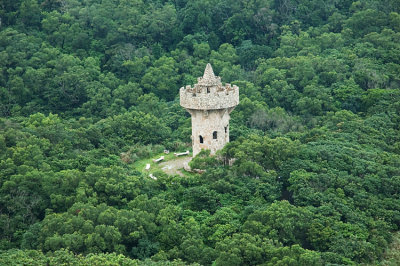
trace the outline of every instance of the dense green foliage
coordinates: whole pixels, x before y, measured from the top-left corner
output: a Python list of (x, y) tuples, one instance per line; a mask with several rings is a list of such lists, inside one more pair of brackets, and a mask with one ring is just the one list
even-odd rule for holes
[[(400, 0), (335, 1), (305, 0), (33, 0), (1, 0), (0, 5), (0, 264), (58, 264), (67, 263), (81, 265), (179, 265), (193, 263), (208, 265), (304, 265), (380, 263), (400, 224)], [(178, 152), (190, 146), (190, 116), (179, 104), (178, 87), (194, 83), (209, 61), (222, 80), (239, 85), (241, 102), (231, 115), (231, 140), (217, 157), (209, 158), (206, 151), (193, 160), (191, 166), (207, 170), (202, 175), (168, 176), (160, 172), (156, 181), (133, 167), (133, 162), (157, 154), (165, 148)]]
[[(120, 254), (118, 255), (114, 253), (108, 254), (90, 254), (86, 256), (76, 255), (69, 251), (62, 249), (57, 251), (48, 253), (45, 255), (41, 252), (34, 250), (25, 251), (17, 250), (10, 250), (7, 252), (0, 251), (0, 265), (15, 265), (17, 261), (19, 265), (30, 265), (34, 266), (49, 265), (68, 265), (91, 266), (103, 265), (106, 266), (115, 266), (119, 265), (134, 266), (140, 265), (149, 266), (183, 266), (188, 264), (178, 260), (171, 262), (154, 262), (150, 260), (140, 261), (130, 259)], [(194, 266), (199, 264), (190, 264)]]

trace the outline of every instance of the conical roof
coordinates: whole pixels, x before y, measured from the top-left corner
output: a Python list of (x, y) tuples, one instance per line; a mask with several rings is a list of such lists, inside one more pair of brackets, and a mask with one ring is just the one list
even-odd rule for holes
[(213, 71), (212, 67), (210, 63), (209, 62), (206, 66), (203, 76), (203, 79), (214, 79), (215, 77), (215, 75)]
[(215, 75), (213, 71), (212, 67), (210, 63), (209, 62), (206, 66), (204, 73), (202, 78), (199, 78), (198, 83), (198, 85), (208, 86), (221, 85), (221, 82), (220, 77), (216, 76)]

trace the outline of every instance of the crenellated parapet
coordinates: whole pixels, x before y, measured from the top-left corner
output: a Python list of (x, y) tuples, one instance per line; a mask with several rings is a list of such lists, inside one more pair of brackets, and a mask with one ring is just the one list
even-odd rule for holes
[(194, 87), (188, 86), (180, 88), (180, 105), (185, 108), (189, 109), (202, 110), (209, 110), (231, 108), (237, 106), (239, 103), (239, 88), (235, 85), (227, 84), (224, 86), (220, 86), (222, 85), (207, 87), (200, 86), (199, 87), (197, 83)]
[(239, 89), (236, 85), (232, 86), (228, 83), (223, 86), (221, 82), (221, 78), (219, 76), (215, 76), (210, 64), (207, 64), (203, 77), (198, 77), (198, 83), (192, 87), (189, 85), (180, 89), (180, 103), (184, 108), (198, 110), (210, 110), (230, 108), (235, 107), (239, 102)]
[(229, 125), (230, 113), (239, 103), (239, 88), (235, 85), (228, 84), (222, 85), (220, 77), (214, 75), (211, 65), (207, 64), (203, 77), (198, 78), (197, 84), (180, 88), (180, 105), (186, 109), (191, 114), (192, 128), (192, 138), (193, 156), (195, 156), (203, 149), (209, 149), (212, 156), (218, 150), (222, 149), (225, 144), (229, 142)]

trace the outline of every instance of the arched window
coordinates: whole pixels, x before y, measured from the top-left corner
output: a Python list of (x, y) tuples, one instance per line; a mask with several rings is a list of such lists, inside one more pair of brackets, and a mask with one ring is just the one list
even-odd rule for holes
[(213, 139), (217, 139), (217, 131), (214, 131), (213, 134)]
[(204, 141), (202, 136), (200, 135), (199, 137), (200, 143), (203, 143)]

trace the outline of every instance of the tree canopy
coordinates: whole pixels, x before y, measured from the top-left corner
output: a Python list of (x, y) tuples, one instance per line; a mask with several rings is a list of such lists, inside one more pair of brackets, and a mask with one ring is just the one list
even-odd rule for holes
[[(0, 264), (157, 265), (400, 265), (398, 249), (400, 218), (400, 0), (377, 1), (231, 0), (2, 0), (0, 4)], [(207, 63), (211, 63), (215, 72), (224, 81), (240, 86), (240, 103), (231, 114), (230, 142), (213, 158), (204, 150), (191, 163), (192, 167), (205, 170), (203, 174), (169, 175), (159, 172), (155, 181), (134, 164), (167, 150), (176, 151), (191, 149), (191, 117), (179, 104), (179, 88), (196, 82)]]

